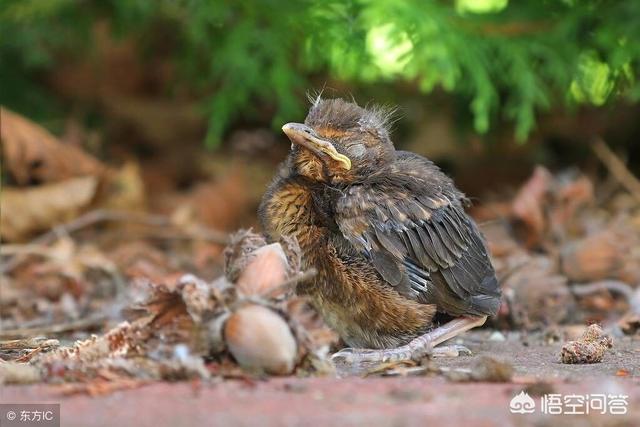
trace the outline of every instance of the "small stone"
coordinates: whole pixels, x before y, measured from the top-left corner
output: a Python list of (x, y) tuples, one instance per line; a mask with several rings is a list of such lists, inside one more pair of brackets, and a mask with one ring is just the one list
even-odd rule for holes
[(489, 340), (490, 341), (498, 342), (502, 342), (506, 341), (506, 337), (499, 331), (495, 331), (490, 335)]

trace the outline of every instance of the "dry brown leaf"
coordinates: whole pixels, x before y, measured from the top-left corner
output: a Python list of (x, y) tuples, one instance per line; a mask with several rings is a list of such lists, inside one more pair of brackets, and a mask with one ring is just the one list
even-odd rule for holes
[(41, 356), (37, 358), (37, 362), (47, 364), (53, 364), (59, 362), (79, 362), (84, 363), (103, 359), (114, 358), (124, 356), (136, 346), (136, 336), (140, 327), (138, 323), (131, 324), (128, 322), (123, 322), (102, 336), (93, 336), (86, 340), (76, 342), (73, 347), (62, 347), (50, 353)]
[(239, 230), (230, 237), (230, 242), (224, 250), (225, 262), (225, 273), (230, 282), (236, 282), (242, 272), (253, 258), (252, 257), (256, 250), (266, 245), (266, 240), (264, 236), (255, 233), (251, 229), (247, 230)]
[(116, 265), (119, 270), (126, 276), (130, 278), (145, 277), (151, 282), (162, 282), (170, 273), (176, 273), (168, 256), (157, 248), (146, 242), (138, 240), (130, 242), (125, 242), (109, 252), (108, 256)]
[(90, 204), (94, 197), (98, 185), (97, 178), (93, 176), (71, 178), (71, 179), (34, 188), (19, 189), (15, 188), (5, 188), (0, 195), (0, 234), (8, 241), (17, 241), (23, 239), (36, 232), (46, 230), (58, 224), (71, 220)]
[(512, 215), (525, 226), (526, 232), (526, 242), (527, 246), (532, 246), (538, 242), (547, 226), (544, 211), (544, 202), (551, 185), (553, 177), (547, 169), (541, 166), (537, 166), (529, 180), (523, 185), (514, 199), (512, 205)]
[(566, 234), (571, 231), (580, 231), (571, 229), (577, 229), (575, 218), (580, 209), (594, 201), (594, 189), (593, 184), (589, 178), (583, 175), (571, 175), (562, 179), (556, 178), (553, 208), (550, 214), (549, 220), (552, 224), (552, 228), (558, 233), (562, 233)]
[(453, 369), (444, 372), (446, 377), (452, 381), (469, 382), (467, 381), (484, 382), (493, 382), (498, 383), (511, 382), (514, 375), (514, 367), (511, 363), (488, 356), (482, 356), (475, 361), (469, 370), (462, 371)]
[(617, 323), (620, 328), (624, 334), (630, 335), (634, 335), (640, 331), (640, 314), (631, 312), (629, 312), (620, 319)]
[(118, 170), (105, 175), (104, 184), (101, 188), (100, 195), (100, 207), (104, 209), (123, 210), (130, 211), (144, 208), (146, 199), (144, 182), (141, 175), (140, 166), (135, 162), (128, 162)]
[(208, 313), (212, 313), (215, 309), (216, 303), (211, 291), (213, 287), (198, 277), (188, 274), (179, 279), (178, 288), (180, 290), (182, 299), (186, 307), (187, 311), (194, 321), (200, 323)]
[(64, 396), (68, 396), (80, 394), (86, 394), (93, 397), (107, 395), (116, 391), (129, 390), (141, 387), (149, 383), (148, 380), (133, 379), (128, 377), (112, 378), (107, 379), (99, 377), (87, 382), (81, 383), (63, 384), (54, 389)]
[(99, 161), (75, 146), (63, 143), (42, 127), (19, 115), (5, 108), (0, 108), (0, 133), (2, 141), (2, 153), (4, 158), (5, 166), (19, 185), (26, 185), (32, 183), (53, 182), (86, 175), (99, 176), (104, 172), (105, 168)]
[(42, 371), (37, 367), (26, 363), (4, 362), (0, 360), (0, 385), (7, 384), (29, 384), (38, 382), (42, 380)]
[(559, 275), (553, 261), (549, 258), (541, 255), (527, 258), (523, 264), (505, 279), (503, 285), (506, 295), (510, 295), (510, 305), (509, 310), (517, 327), (534, 328), (543, 325), (562, 323), (568, 317), (575, 305), (575, 300), (568, 287), (566, 277)]
[(562, 250), (561, 256), (562, 264), (562, 272), (571, 280), (579, 282), (584, 281), (595, 281), (610, 277), (614, 277), (621, 268), (630, 249), (629, 245), (625, 241), (625, 236), (620, 235), (611, 229), (606, 229), (585, 238), (567, 244)]
[(186, 230), (204, 226), (220, 230), (233, 230), (240, 225), (256, 200), (249, 197), (248, 189), (252, 187), (244, 169), (244, 165), (238, 165), (238, 167), (225, 171), (217, 177), (215, 181), (200, 182), (185, 194), (156, 199), (159, 204), (158, 209), (162, 211), (170, 211), (173, 222), (181, 228)]

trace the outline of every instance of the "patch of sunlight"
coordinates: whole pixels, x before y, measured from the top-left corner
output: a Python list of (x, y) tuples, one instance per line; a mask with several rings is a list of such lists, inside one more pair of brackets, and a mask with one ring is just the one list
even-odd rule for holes
[(394, 24), (386, 24), (380, 26), (374, 27), (368, 32), (366, 41), (367, 49), (371, 55), (375, 64), (383, 75), (390, 76), (402, 72), (411, 58), (413, 45), (406, 32), (397, 30)]
[(611, 73), (609, 65), (601, 61), (592, 53), (586, 53), (581, 55), (578, 67), (578, 74), (571, 83), (570, 88), (570, 94), (577, 102), (589, 102), (595, 105), (599, 106), (604, 104), (613, 89), (614, 84), (611, 78)]
[(458, 13), (474, 13), (478, 14), (491, 13), (495, 13), (500, 11), (506, 8), (508, 4), (508, 0), (456, 0), (456, 9)]

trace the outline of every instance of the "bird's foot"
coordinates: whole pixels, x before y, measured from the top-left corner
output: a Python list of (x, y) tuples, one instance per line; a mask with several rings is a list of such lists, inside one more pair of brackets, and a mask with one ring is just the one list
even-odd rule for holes
[[(362, 349), (346, 348), (339, 351), (331, 356), (331, 361), (336, 369), (336, 372), (341, 376), (360, 375), (368, 372), (383, 364), (397, 362), (408, 361), (416, 357), (409, 346), (405, 345), (397, 348), (389, 349)], [(429, 352), (424, 352), (421, 356), (425, 356)]]
[(486, 321), (486, 317), (479, 318), (458, 318), (427, 333), (414, 339), (406, 345), (397, 348), (387, 349), (358, 349), (346, 348), (334, 354), (331, 360), (338, 374), (342, 376), (363, 374), (383, 364), (403, 361), (418, 360), (427, 355), (456, 357), (462, 354), (472, 354), (466, 347), (459, 345), (444, 346), (439, 348), (435, 346), (458, 335), (465, 331), (481, 325)]

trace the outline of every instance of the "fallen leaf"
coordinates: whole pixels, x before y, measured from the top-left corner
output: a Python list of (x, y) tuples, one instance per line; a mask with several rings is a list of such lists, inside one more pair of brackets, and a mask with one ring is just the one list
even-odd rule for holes
[(0, 133), (2, 141), (2, 151), (6, 168), (14, 179), (17, 184), (24, 185), (35, 183), (48, 183), (86, 175), (99, 176), (107, 169), (99, 161), (75, 146), (63, 143), (42, 127), (19, 115), (5, 108), (0, 108)]
[(629, 312), (618, 321), (618, 325), (622, 331), (624, 333), (628, 335), (633, 335), (640, 331), (640, 314), (635, 314), (637, 313)]
[(595, 281), (610, 277), (614, 277), (623, 264), (624, 259), (631, 249), (625, 242), (625, 236), (621, 235), (610, 229), (606, 229), (581, 239), (572, 242), (564, 246), (561, 252), (562, 272), (572, 281)]
[(111, 171), (105, 175), (104, 184), (101, 188), (100, 195), (100, 207), (104, 209), (123, 210), (139, 210), (143, 208), (145, 204), (145, 187), (142, 179), (139, 165), (135, 162), (127, 162), (123, 167), (116, 171)]
[(29, 384), (38, 382), (42, 380), (42, 371), (38, 367), (25, 363), (6, 362), (0, 361), (0, 385), (5, 384)]
[(552, 183), (553, 178), (550, 172), (545, 168), (541, 166), (537, 166), (533, 174), (525, 184), (521, 188), (512, 202), (512, 216), (522, 224), (524, 225), (526, 234), (525, 238), (527, 246), (532, 246), (539, 242), (547, 226), (544, 209), (544, 204)]
[(566, 277), (559, 274), (554, 262), (548, 257), (540, 255), (526, 257), (525, 262), (504, 280), (503, 287), (505, 295), (510, 295), (509, 302), (509, 311), (515, 326), (522, 328), (534, 328), (544, 325), (560, 323), (567, 319), (575, 306), (575, 300), (568, 287)]
[(96, 192), (98, 182), (95, 176), (85, 176), (32, 188), (5, 188), (0, 195), (0, 234), (8, 241), (16, 241), (24, 239), (36, 232), (46, 230), (72, 219), (90, 205)]
[(86, 394), (93, 397), (107, 395), (116, 391), (136, 389), (150, 383), (146, 380), (134, 379), (126, 377), (122, 377), (115, 379), (96, 378), (84, 383), (63, 384), (53, 389), (62, 395), (67, 396), (82, 394)]
[(624, 369), (618, 369), (615, 374), (615, 376), (620, 377), (626, 377), (630, 375), (630, 373), (628, 370)]
[(50, 365), (59, 362), (78, 362), (82, 363), (94, 361), (102, 359), (119, 357), (125, 355), (136, 346), (136, 336), (141, 324), (135, 323), (123, 322), (102, 336), (93, 336), (86, 340), (76, 342), (72, 347), (62, 347), (37, 358), (37, 362)]
[(576, 223), (575, 219), (580, 209), (594, 200), (594, 191), (593, 184), (589, 178), (583, 175), (577, 175), (574, 173), (568, 173), (555, 179), (553, 208), (550, 215), (551, 228), (560, 233), (565, 234), (572, 231), (576, 231)]
[(469, 370), (458, 371), (454, 370), (444, 371), (447, 378), (454, 381), (466, 382), (466, 381), (502, 383), (503, 382), (511, 382), (514, 374), (514, 368), (512, 364), (506, 361), (500, 360), (487, 356), (482, 356), (475, 361)]

